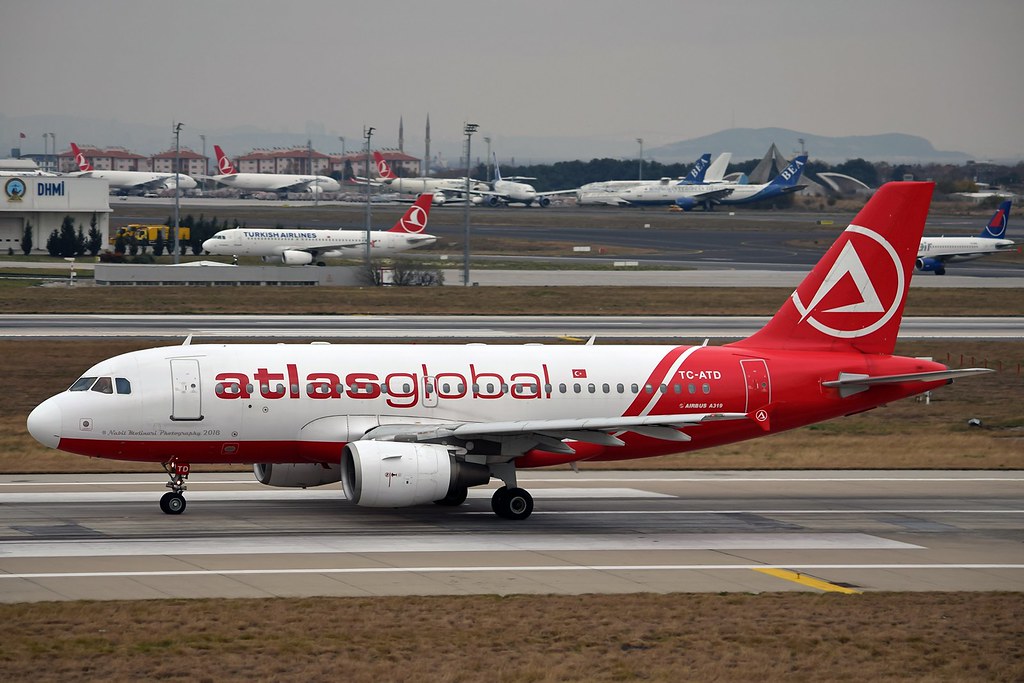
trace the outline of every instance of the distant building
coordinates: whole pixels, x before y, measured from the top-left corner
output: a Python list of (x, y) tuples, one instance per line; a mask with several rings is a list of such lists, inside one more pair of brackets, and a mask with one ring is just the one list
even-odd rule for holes
[[(120, 147), (105, 149), (79, 145), (79, 148), (86, 159), (96, 170), (149, 171), (149, 158), (143, 155), (137, 154)], [(80, 171), (73, 154), (70, 150), (59, 154), (61, 172), (71, 172)]]
[(109, 186), (106, 180), (101, 179), (70, 177), (11, 176), (0, 178), (0, 249), (6, 254), (9, 248), (18, 254), (26, 226), (32, 226), (33, 251), (45, 251), (46, 241), (53, 230), (60, 228), (65, 216), (71, 216), (76, 227), (81, 226), (87, 234), (94, 215), (99, 232), (105, 236), (108, 231), (110, 209), (109, 204)]
[[(366, 155), (364, 150), (357, 152), (350, 152), (343, 156), (337, 155), (330, 156), (330, 170), (339, 174), (343, 173), (346, 161), (350, 162), (352, 171), (355, 175), (365, 177), (377, 177), (378, 174), (371, 158), (370, 165), (371, 171), (367, 173)], [(402, 177), (421, 177), (421, 160), (415, 157), (396, 150), (378, 150), (395, 173)]]
[(234, 160), (239, 172), (246, 173), (314, 174), (319, 175), (326, 175), (331, 171), (330, 156), (304, 147), (289, 149), (257, 149)]
[[(177, 153), (177, 157), (180, 161), (178, 171), (180, 173), (192, 176), (205, 174), (207, 167), (207, 158), (191, 149), (183, 148)], [(171, 173), (175, 171), (174, 165), (176, 154), (174, 149), (169, 150), (149, 157), (149, 170), (162, 173)]]

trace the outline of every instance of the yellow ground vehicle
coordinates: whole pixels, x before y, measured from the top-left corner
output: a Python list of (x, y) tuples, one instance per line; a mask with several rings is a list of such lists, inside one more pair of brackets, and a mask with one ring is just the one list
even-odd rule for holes
[[(118, 229), (116, 233), (109, 240), (109, 244), (115, 244), (119, 237), (123, 237), (128, 238), (134, 236), (138, 242), (147, 242), (151, 244), (157, 240), (157, 236), (162, 233), (165, 241), (168, 241), (171, 228), (165, 225), (129, 224)], [(190, 228), (181, 225), (178, 237), (179, 241), (188, 241), (190, 237)]]

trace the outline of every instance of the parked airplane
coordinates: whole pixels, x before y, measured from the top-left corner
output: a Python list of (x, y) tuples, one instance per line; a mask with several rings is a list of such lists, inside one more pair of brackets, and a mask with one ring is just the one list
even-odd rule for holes
[(186, 479), (191, 465), (202, 463), (252, 463), (257, 480), (269, 486), (309, 487), (341, 481), (348, 501), (365, 507), (399, 507), (430, 503), (459, 505), (467, 498), (467, 489), (497, 478), (505, 484), (491, 497), (492, 510), (503, 518), (524, 519), (534, 510), (531, 494), (517, 486), (517, 469), (583, 461), (636, 459), (741, 441), (863, 411), (948, 384), (952, 379), (990, 371), (980, 368), (953, 370), (930, 360), (892, 355), (934, 183), (907, 182), (886, 184), (871, 199), (764, 328), (747, 339), (719, 347), (623, 345), (552, 346), (393, 344), (376, 345), (190, 344), (137, 351), (112, 357), (91, 367), (65, 391), (39, 404), (26, 419), (29, 433), (46, 446), (85, 456), (162, 463), (170, 479), (160, 507), (170, 515), (184, 511)]
[(986, 255), (1010, 249), (1016, 244), (1012, 241), (1005, 239), (1012, 201), (1008, 200), (1001, 203), (993, 216), (977, 237), (925, 237), (921, 240), (916, 263), (917, 269), (924, 272), (933, 272), (937, 275), (944, 275), (946, 264), (972, 260)]
[(531, 185), (523, 181), (536, 179), (529, 177), (517, 177), (502, 178), (495, 154), (494, 159), (495, 177), (489, 190), (471, 190), (472, 194), (481, 197), (483, 203), (493, 207), (502, 204), (523, 204), (530, 207), (535, 201), (540, 207), (547, 207), (550, 203), (551, 196), (575, 194), (577, 190), (566, 190), (539, 192)]
[[(68, 176), (106, 179), (111, 189), (125, 191), (167, 190), (174, 189), (176, 177), (174, 173), (161, 173), (141, 171), (109, 170), (95, 170), (77, 145), (72, 141), (71, 146), (79, 172), (68, 173)], [(177, 174), (177, 185), (182, 190), (193, 189), (197, 187), (197, 183), (191, 176), (184, 174)]]
[(687, 211), (700, 205), (708, 211), (716, 204), (739, 204), (765, 200), (796, 191), (804, 187), (797, 184), (807, 160), (806, 154), (797, 157), (770, 182), (766, 184), (745, 185), (720, 183), (700, 185), (676, 185), (636, 188), (623, 192), (622, 197), (627, 203), (635, 205), (654, 205), (675, 204)]
[[(576, 191), (577, 204), (584, 205), (590, 204), (607, 205), (622, 205), (626, 203), (621, 197), (621, 193), (626, 189), (645, 186), (674, 184), (679, 183), (704, 183), (706, 175), (711, 165), (710, 153), (706, 153), (699, 158), (686, 176), (677, 180), (667, 177), (655, 180), (622, 180), (600, 181), (582, 185)], [(720, 169), (724, 173), (724, 165)]]
[[(236, 256), (260, 256), (266, 262), (279, 261), (288, 265), (308, 265), (324, 258), (360, 258), (365, 252), (367, 237), (366, 230), (351, 230), (235, 228), (221, 231), (203, 243), (203, 250), (211, 254)], [(370, 231), (371, 257), (386, 256), (436, 242), (436, 237), (425, 233), (433, 196), (422, 194), (389, 231)]]
[[(461, 201), (465, 193), (466, 183), (466, 178), (435, 178), (431, 177), (403, 178), (396, 175), (382, 155), (374, 150), (373, 155), (377, 168), (379, 179), (372, 180), (364, 178), (356, 178), (357, 182), (385, 185), (397, 193), (420, 195), (424, 193), (432, 193), (434, 204), (441, 205), (455, 201)], [(479, 190), (489, 190), (489, 184), (470, 179), (470, 189)]]
[(214, 145), (220, 175), (210, 176), (210, 179), (231, 188), (247, 191), (259, 191), (283, 193), (290, 192), (305, 193), (338, 192), (341, 188), (340, 183), (328, 176), (309, 174), (240, 173), (218, 145)]

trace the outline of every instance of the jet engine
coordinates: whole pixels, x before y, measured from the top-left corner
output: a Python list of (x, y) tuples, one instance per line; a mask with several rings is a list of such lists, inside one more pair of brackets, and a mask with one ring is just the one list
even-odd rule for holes
[(432, 204), (438, 206), (444, 205), (448, 198), (443, 192), (435, 192), (433, 195)]
[(339, 465), (326, 463), (318, 464), (280, 464), (258, 463), (253, 465), (254, 477), (262, 484), (274, 487), (285, 487), (304, 488), (334, 483), (341, 479), (341, 470)]
[(543, 208), (550, 206), (550, 198), (546, 196), (541, 196), (536, 199), (539, 206)]
[(487, 195), (482, 198), (482, 202), (487, 206), (493, 207), (497, 207), (500, 203), (500, 199), (496, 196), (492, 195)]
[(683, 209), (685, 211), (689, 211), (698, 206), (700, 203), (694, 199), (690, 197), (681, 197), (676, 200), (676, 205)]
[(917, 269), (923, 272), (933, 272), (937, 275), (945, 275), (945, 270), (944, 263), (938, 259), (932, 258), (918, 258), (915, 264)]
[(458, 490), (487, 483), (490, 478), (489, 468), (484, 465), (457, 461), (444, 445), (401, 442), (377, 441), (354, 441), (345, 446), (341, 460), (342, 481), (346, 498), (356, 504), (368, 507), (404, 507), (441, 500)]
[(295, 250), (287, 250), (281, 253), (281, 261), (287, 265), (307, 265), (313, 262), (313, 255), (307, 252)]

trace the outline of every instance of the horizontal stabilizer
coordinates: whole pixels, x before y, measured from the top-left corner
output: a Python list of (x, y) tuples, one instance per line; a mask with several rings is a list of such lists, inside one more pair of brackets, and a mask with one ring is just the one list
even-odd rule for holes
[(990, 368), (967, 368), (893, 375), (873, 376), (854, 373), (839, 372), (839, 379), (822, 382), (822, 387), (839, 388), (841, 397), (846, 397), (863, 391), (871, 386), (878, 385), (912, 382), (932, 382), (946, 380), (951, 380), (962, 377), (993, 372)]

